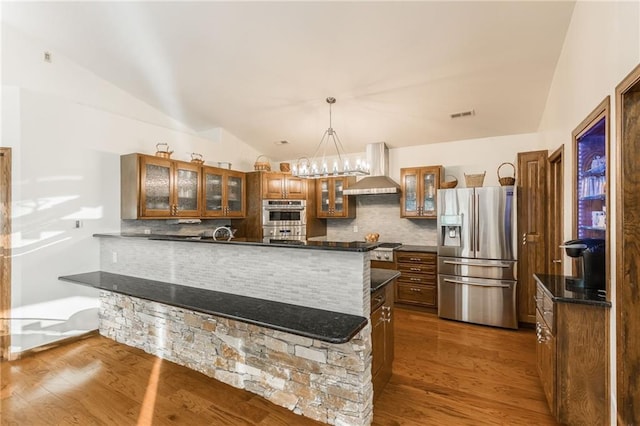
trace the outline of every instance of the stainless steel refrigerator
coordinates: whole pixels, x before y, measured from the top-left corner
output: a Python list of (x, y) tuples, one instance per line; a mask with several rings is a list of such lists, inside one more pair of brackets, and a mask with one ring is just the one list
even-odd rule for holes
[(518, 328), (516, 308), (516, 262), (513, 249), (514, 223), (514, 186), (505, 186), (438, 190), (438, 217), (437, 221), (438, 241), (438, 317), (486, 325), (510, 328)]

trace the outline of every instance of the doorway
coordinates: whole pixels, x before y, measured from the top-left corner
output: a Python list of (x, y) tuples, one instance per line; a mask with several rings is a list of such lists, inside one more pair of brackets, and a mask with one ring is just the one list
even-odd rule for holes
[(640, 246), (638, 242), (640, 231), (640, 217), (638, 213), (640, 206), (640, 123), (640, 64), (616, 87), (617, 159), (616, 242), (616, 346), (617, 396), (618, 424), (625, 425), (640, 424), (640, 381), (636, 379), (640, 376), (640, 291), (640, 269), (637, 264), (640, 257)]
[(547, 236), (548, 240), (546, 262), (546, 273), (552, 275), (563, 275), (563, 254), (560, 245), (564, 242), (563, 219), (563, 202), (564, 198), (563, 193), (563, 168), (564, 144), (549, 156), (548, 185), (548, 191)]
[(9, 360), (10, 336), (11, 294), (11, 178), (11, 148), (0, 148), (0, 360)]

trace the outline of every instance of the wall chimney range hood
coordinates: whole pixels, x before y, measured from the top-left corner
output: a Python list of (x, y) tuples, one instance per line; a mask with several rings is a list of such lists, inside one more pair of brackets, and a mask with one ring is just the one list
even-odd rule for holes
[(370, 176), (363, 178), (344, 190), (344, 195), (366, 195), (389, 194), (400, 193), (400, 185), (387, 176), (388, 170), (388, 148), (384, 142), (369, 144), (366, 147), (366, 158), (370, 168)]

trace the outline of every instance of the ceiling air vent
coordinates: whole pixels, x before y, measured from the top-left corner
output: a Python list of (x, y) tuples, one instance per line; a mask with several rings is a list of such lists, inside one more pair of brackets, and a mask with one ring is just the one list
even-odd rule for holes
[(450, 114), (450, 118), (453, 119), (471, 116), (475, 115), (475, 110), (468, 110), (470, 111), (466, 111)]

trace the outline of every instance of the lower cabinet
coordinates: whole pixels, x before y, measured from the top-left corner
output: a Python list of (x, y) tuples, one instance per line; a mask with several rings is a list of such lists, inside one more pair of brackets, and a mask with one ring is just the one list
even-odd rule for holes
[(400, 251), (396, 251), (397, 259), (397, 267), (401, 274), (396, 283), (396, 302), (430, 308), (437, 309), (437, 255), (433, 253)]
[(372, 361), (372, 378), (374, 394), (374, 401), (378, 398), (384, 387), (391, 377), (392, 373), (392, 365), (394, 357), (393, 303), (394, 303), (394, 282), (391, 283), (371, 294), (371, 313), (370, 317), (371, 327)]
[(601, 306), (577, 303), (555, 302), (545, 291), (541, 284), (537, 283), (535, 302), (536, 302), (537, 368), (543, 389), (552, 413), (561, 424), (578, 425), (602, 425), (609, 424), (609, 402), (607, 332), (606, 334), (608, 309)]

